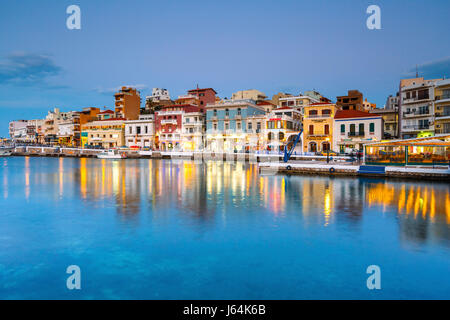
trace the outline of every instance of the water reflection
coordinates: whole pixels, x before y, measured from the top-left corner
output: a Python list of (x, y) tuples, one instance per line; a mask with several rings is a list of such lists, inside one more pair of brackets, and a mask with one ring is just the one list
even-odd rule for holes
[[(397, 219), (402, 239), (417, 242), (423, 242), (431, 237), (450, 242), (450, 200), (448, 184), (388, 180), (331, 178), (314, 176), (297, 177), (260, 175), (256, 164), (214, 162), (199, 163), (188, 161), (140, 160), (115, 161), (92, 159), (52, 159), (20, 158), (23, 163), (24, 184), (23, 188), (26, 200), (33, 195), (33, 188), (54, 188), (55, 199), (61, 201), (68, 197), (80, 199), (90, 208), (99, 203), (99, 209), (107, 206), (112, 208), (125, 219), (135, 218), (148, 210), (154, 219), (163, 219), (172, 208), (176, 208), (181, 214), (200, 223), (213, 223), (219, 220), (225, 222), (231, 217), (243, 217), (252, 215), (271, 216), (274, 222), (278, 219), (297, 219), (305, 226), (312, 225), (324, 227), (341, 226), (357, 231), (362, 228), (364, 215), (373, 214), (382, 218)], [(11, 176), (14, 172), (8, 165), (8, 160), (4, 160), (2, 168), (3, 180), (3, 196), (6, 200), (11, 194)], [(48, 169), (49, 165), (57, 170)], [(53, 193), (46, 189), (47, 194)]]

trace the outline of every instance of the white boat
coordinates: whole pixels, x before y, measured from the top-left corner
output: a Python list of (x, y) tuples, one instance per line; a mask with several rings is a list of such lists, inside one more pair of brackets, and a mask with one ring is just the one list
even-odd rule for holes
[(96, 156), (100, 159), (126, 159), (127, 157), (125, 152), (118, 152), (120, 151), (115, 149), (113, 150), (109, 150), (103, 151), (99, 154)]
[(13, 155), (12, 154), (13, 150), (12, 148), (0, 147), (0, 157), (4, 157)]

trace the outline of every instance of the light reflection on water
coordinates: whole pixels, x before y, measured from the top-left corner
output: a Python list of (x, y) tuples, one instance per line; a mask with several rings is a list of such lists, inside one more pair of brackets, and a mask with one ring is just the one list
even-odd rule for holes
[[(412, 269), (392, 272), (391, 277), (398, 287), (373, 298), (450, 298), (443, 293), (450, 286), (447, 276), (443, 285), (436, 273), (449, 268), (450, 230), (450, 200), (448, 183), (306, 176), (260, 175), (257, 166), (243, 163), (148, 160), (115, 161), (92, 159), (76, 159), (11, 158), (2, 160), (2, 207), (6, 208), (0, 216), (0, 230), (4, 237), (0, 245), (0, 281), (12, 276), (13, 282), (0, 288), (0, 297), (49, 297), (74, 298), (62, 289), (52, 291), (48, 278), (63, 257), (71, 257), (92, 268), (105, 260), (109, 262), (116, 278), (131, 277), (130, 272), (158, 283), (159, 295), (138, 286), (127, 290), (127, 283), (101, 291), (93, 288), (80, 293), (76, 298), (287, 298), (372, 298), (363, 286), (356, 287), (354, 267), (379, 261), (394, 270), (407, 266)], [(36, 264), (39, 258), (46, 261), (36, 282), (45, 287), (32, 294), (24, 289), (27, 278), (14, 273), (31, 268), (25, 263)], [(212, 289), (208, 280), (212, 277), (219, 281), (235, 281), (239, 275), (236, 268), (247, 266), (261, 269), (247, 276), (247, 287), (235, 286)], [(402, 287), (403, 280), (396, 278), (409, 273), (422, 277), (415, 288)], [(184, 281), (184, 290), (163, 283), (171, 272)], [(329, 273), (334, 271), (346, 280), (347, 289), (334, 278), (326, 280), (319, 272)], [(192, 268), (205, 271), (207, 275), (188, 274), (184, 263), (191, 258)], [(431, 267), (427, 263), (433, 264), (434, 272), (421, 274), (421, 266)], [(273, 268), (279, 264), (285, 272), (275, 276)], [(158, 251), (162, 248), (173, 251), (171, 256)], [(185, 252), (195, 252), (195, 257), (185, 258)], [(106, 282), (99, 270), (95, 268), (96, 276)], [(191, 278), (204, 282), (200, 285), (190, 282)], [(439, 291), (432, 287), (434, 282), (441, 284)], [(299, 282), (292, 282), (292, 277), (299, 277)], [(271, 266), (264, 265), (276, 257)], [(124, 269), (124, 258), (130, 259)], [(115, 249), (113, 256), (105, 253)], [(156, 271), (147, 266), (155, 264)], [(236, 257), (228, 252), (239, 252)], [(271, 277), (277, 278), (277, 283), (272, 282)], [(325, 293), (320, 288), (328, 288)]]

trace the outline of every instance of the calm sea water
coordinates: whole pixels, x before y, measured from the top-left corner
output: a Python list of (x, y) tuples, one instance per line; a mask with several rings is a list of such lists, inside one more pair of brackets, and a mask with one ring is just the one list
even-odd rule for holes
[[(22, 158), (1, 158), (0, 163), (0, 298), (5, 299), (327, 299), (450, 298), (450, 187), (446, 183), (304, 176), (260, 176), (257, 166), (243, 163), (196, 163), (188, 161), (142, 160), (115, 161), (92, 159)], [(82, 290), (70, 292), (66, 287), (66, 268), (70, 265), (79, 265), (82, 273)], [(381, 267), (381, 291), (368, 290), (366, 268), (374, 264)]]

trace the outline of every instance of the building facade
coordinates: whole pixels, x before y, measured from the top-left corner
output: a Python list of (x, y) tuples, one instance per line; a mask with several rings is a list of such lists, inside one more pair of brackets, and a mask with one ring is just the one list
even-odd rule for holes
[[(251, 147), (247, 131), (249, 118), (259, 115), (265, 116), (265, 109), (261, 106), (256, 104), (254, 100), (224, 100), (220, 103), (207, 105), (206, 118), (206, 131), (207, 149), (216, 152), (242, 152)], [(252, 118), (252, 131), (254, 119)]]
[(101, 147), (107, 149), (112, 148), (116, 148), (120, 147), (125, 146), (125, 137), (124, 133), (125, 123), (125, 119), (121, 118), (114, 118), (106, 120), (99, 120), (87, 123), (82, 126), (82, 136), (86, 142), (84, 147), (88, 146), (93, 147)]
[(115, 100), (115, 117), (119, 118), (123, 118), (127, 120), (136, 120), (139, 118), (140, 110), (140, 96), (139, 92), (135, 89), (130, 87), (122, 87), (120, 91), (114, 94)]
[(154, 146), (154, 115), (149, 114), (147, 115), (140, 115), (138, 120), (129, 120), (125, 121), (125, 145), (130, 148), (133, 147), (144, 148), (148, 148), (152, 149)]
[(198, 106), (204, 110), (208, 104), (212, 104), (216, 102), (216, 97), (217, 93), (214, 89), (210, 88), (202, 88), (204, 89), (196, 88), (198, 89), (193, 89), (188, 91), (188, 95), (193, 95), (197, 97), (199, 101)]
[(338, 110), (335, 115), (333, 123), (333, 151), (341, 153), (348, 153), (354, 150), (363, 151), (364, 144), (380, 141), (383, 137), (383, 121), (382, 116), (356, 110)]
[(185, 147), (192, 150), (193, 149), (201, 148), (201, 141), (199, 141), (199, 136), (203, 136), (203, 130), (202, 126), (203, 118), (200, 114), (203, 114), (203, 108), (193, 104), (177, 104), (168, 106), (155, 113), (155, 145), (156, 149), (164, 151), (181, 151)]
[(364, 103), (363, 94), (357, 90), (348, 90), (348, 94), (345, 96), (338, 96), (337, 99), (336, 105), (339, 109), (344, 110), (355, 110), (364, 111)]
[(400, 131), (399, 135), (403, 139), (413, 138), (430, 135), (434, 135), (435, 126), (434, 123), (434, 116), (435, 112), (434, 107), (434, 80), (424, 80), (424, 78), (407, 79), (413, 81), (404, 82), (404, 84), (400, 90), (400, 106), (399, 111)]
[(450, 133), (450, 78), (445, 80), (441, 80), (436, 82), (435, 87), (435, 134), (446, 134)]
[(303, 124), (303, 152), (314, 153), (331, 150), (331, 144), (333, 140), (333, 119), (338, 108), (335, 104), (322, 102), (324, 103), (317, 103), (304, 107)]
[[(302, 123), (302, 114), (297, 108), (285, 107), (281, 107), (273, 110), (271, 113), (266, 115), (267, 124), (266, 125), (265, 140), (267, 144), (266, 150), (277, 151), (283, 151), (285, 146), (289, 141), (293, 141), (298, 135), (301, 129)], [(298, 151), (301, 152), (301, 140), (298, 144)]]
[(258, 90), (254, 89), (250, 89), (248, 90), (244, 90), (233, 93), (232, 96), (231, 100), (253, 100), (256, 102), (265, 100), (267, 97), (264, 93)]

